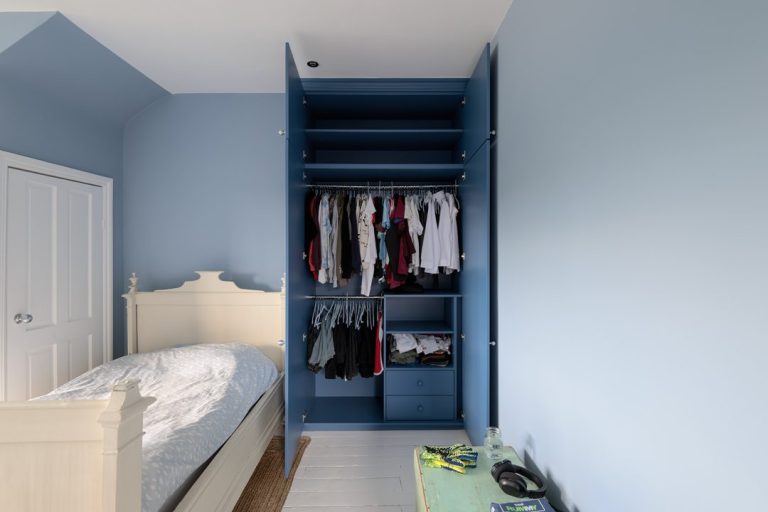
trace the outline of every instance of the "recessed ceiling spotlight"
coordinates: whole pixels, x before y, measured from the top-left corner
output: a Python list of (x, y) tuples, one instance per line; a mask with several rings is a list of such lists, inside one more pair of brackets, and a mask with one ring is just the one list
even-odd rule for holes
[(317, 61), (311, 60), (307, 62), (307, 65), (311, 68), (316, 68), (320, 65), (319, 64)]

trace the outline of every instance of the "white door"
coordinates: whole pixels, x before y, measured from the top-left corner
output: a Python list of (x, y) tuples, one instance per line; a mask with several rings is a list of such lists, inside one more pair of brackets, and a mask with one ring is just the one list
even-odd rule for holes
[(6, 398), (11, 401), (26, 400), (46, 393), (63, 383), (104, 362), (103, 261), (104, 237), (102, 217), (102, 188), (16, 169), (9, 169), (8, 179), (7, 242), (7, 307)]

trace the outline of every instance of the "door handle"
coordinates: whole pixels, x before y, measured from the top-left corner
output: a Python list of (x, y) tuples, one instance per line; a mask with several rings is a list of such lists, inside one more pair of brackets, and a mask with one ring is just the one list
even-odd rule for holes
[(32, 314), (20, 313), (14, 316), (14, 319), (15, 323), (20, 325), (23, 324), (28, 324), (32, 322), (33, 318)]

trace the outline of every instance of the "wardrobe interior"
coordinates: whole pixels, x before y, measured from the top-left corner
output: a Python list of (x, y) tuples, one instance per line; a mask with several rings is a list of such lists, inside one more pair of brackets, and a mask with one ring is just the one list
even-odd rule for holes
[[(490, 59), (487, 45), (482, 51), (475, 73), (468, 79), (302, 79), (290, 51), (286, 47), (287, 153), (287, 318), (286, 465), (292, 460), (292, 448), (302, 430), (351, 429), (466, 428), (474, 442), (480, 442), (489, 420), (490, 183), (489, 162), (490, 124)], [(418, 202), (422, 224), (426, 227), (428, 209), (437, 196), (455, 201), (458, 239), (457, 271), (409, 272), (405, 287), (393, 283), (381, 259), (368, 291), (358, 272), (334, 285), (339, 276), (322, 278), (313, 269), (320, 261), (306, 233), (317, 213), (316, 202), (347, 204), (374, 196), (381, 216), (381, 201), (390, 201), (394, 208), (402, 199)], [(316, 335), (318, 301), (328, 310), (341, 309), (341, 316), (368, 307), (381, 312), (381, 374), (365, 377), (307, 368)], [(395, 336), (406, 345), (418, 337), (419, 347), (437, 344), (451, 352), (446, 362), (423, 357), (393, 358)], [(443, 221), (449, 207), (436, 214)], [(424, 232), (415, 245), (424, 244)]]

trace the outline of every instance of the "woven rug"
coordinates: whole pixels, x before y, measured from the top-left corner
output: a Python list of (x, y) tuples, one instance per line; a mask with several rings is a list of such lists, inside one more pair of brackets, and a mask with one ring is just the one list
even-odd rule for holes
[(280, 512), (289, 492), (295, 474), (305, 450), (310, 441), (310, 437), (301, 437), (295, 459), (288, 479), (284, 479), (284, 437), (275, 436), (271, 441), (243, 491), (235, 507), (233, 512)]

